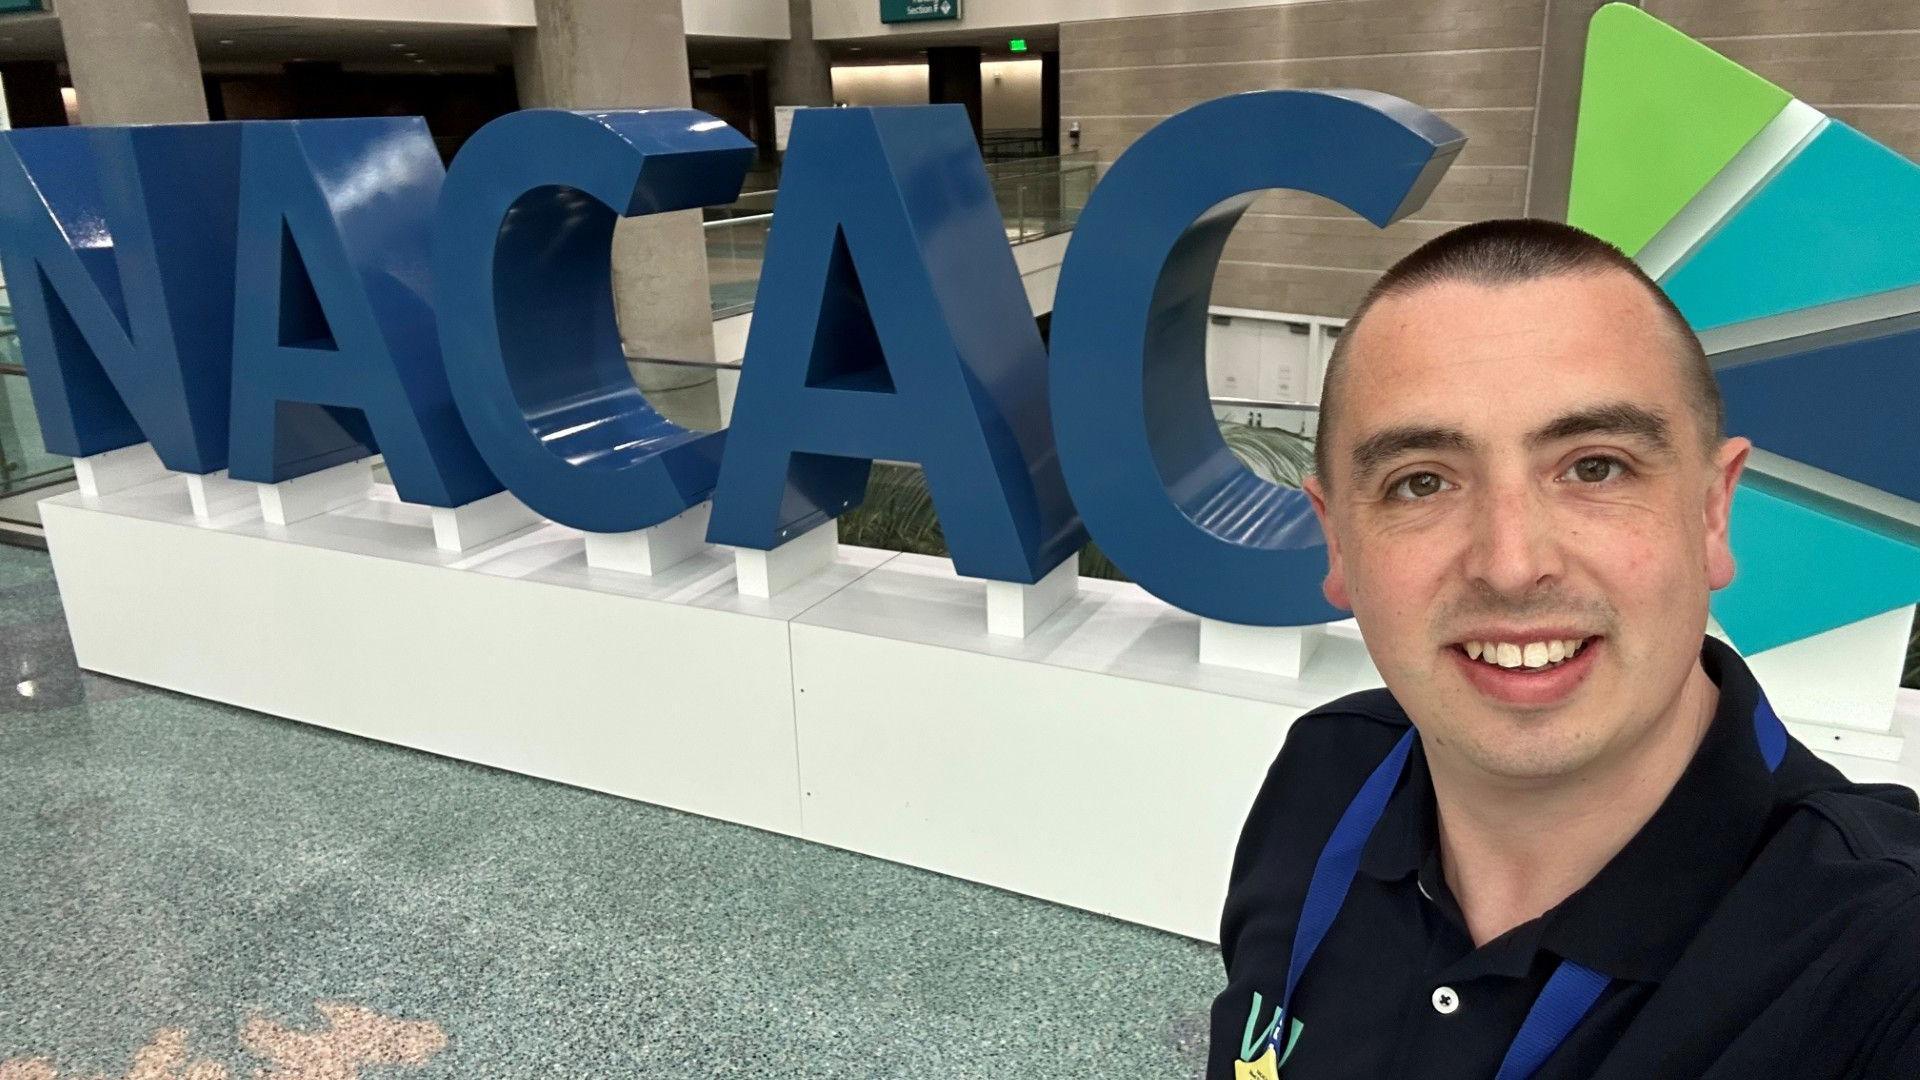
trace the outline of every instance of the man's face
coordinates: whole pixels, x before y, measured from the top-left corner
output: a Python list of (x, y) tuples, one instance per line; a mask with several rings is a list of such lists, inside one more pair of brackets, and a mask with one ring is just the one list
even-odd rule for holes
[(1520, 780), (1567, 776), (1624, 751), (1673, 713), (1697, 661), (1711, 591), (1732, 580), (1727, 511), (1749, 444), (1737, 438), (1708, 450), (1671, 340), (1644, 288), (1626, 273), (1601, 272), (1490, 287), (1452, 281), (1378, 301), (1348, 343), (1346, 382), (1328, 454), (1328, 477), (1308, 484), (1329, 540), (1328, 599), (1354, 612), (1385, 683), (1418, 724), (1431, 753), (1447, 754), (1489, 776)]

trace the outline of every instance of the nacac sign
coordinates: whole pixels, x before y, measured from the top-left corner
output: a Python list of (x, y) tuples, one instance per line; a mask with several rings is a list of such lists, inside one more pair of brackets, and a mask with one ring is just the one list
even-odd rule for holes
[(1037, 332), (970, 127), (960, 106), (801, 111), (795, 122), (730, 430), (698, 433), (667, 422), (633, 385), (614, 320), (609, 247), (617, 219), (729, 203), (737, 197), (755, 148), (727, 125), (695, 110), (523, 111), (490, 122), (444, 167), (418, 117), (19, 130), (0, 139), (0, 249), (48, 448), (79, 457), (148, 441), (170, 469), (271, 484), (381, 452), (403, 500), (452, 508), (507, 489), (547, 519), (595, 533), (654, 527), (711, 498), (711, 542), (770, 550), (859, 504), (873, 458), (921, 463), (959, 574), (1034, 583), (1094, 537), (1125, 572), (1162, 599), (1198, 615), (1254, 625), (1306, 625), (1339, 617), (1320, 596), (1325, 544), (1302, 493), (1260, 480), (1226, 449), (1210, 412), (1203, 359), (1208, 297), (1221, 248), (1254, 195), (1270, 188), (1314, 192), (1383, 227), (1419, 207), (1466, 140), (1434, 114), (1395, 97), (1359, 91), (1268, 91), (1210, 101), (1160, 123), (1111, 167), (1077, 225), (1056, 292), (1050, 357)]

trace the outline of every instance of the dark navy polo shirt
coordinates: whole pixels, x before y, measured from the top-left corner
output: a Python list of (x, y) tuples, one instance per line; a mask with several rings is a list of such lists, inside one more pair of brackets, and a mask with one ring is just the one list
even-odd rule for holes
[[(1650, 821), (1589, 883), (1552, 910), (1475, 949), (1440, 867), (1433, 788), (1419, 743), (1366, 848), (1352, 889), (1296, 990), (1293, 1015), (1301, 1025), (1280, 1075), (1287, 1080), (1491, 1080), (1534, 999), (1563, 958), (1597, 969), (1614, 981), (1537, 1076), (1538, 1080), (1920, 1078), (1920, 803), (1904, 786), (1855, 784), (1792, 738), (1777, 773), (1766, 768), (1754, 734), (1755, 680), (1737, 653), (1708, 638), (1702, 662), (1720, 689), (1719, 708), (1693, 760)], [(1208, 1078), (1232, 1080), (1242, 1054), (1257, 1057), (1285, 982), (1291, 944), (1312, 869), (1339, 816), (1410, 723), (1387, 690), (1346, 696), (1295, 723), (1251, 810), (1235, 859), (1221, 930), (1229, 985), (1213, 1004)]]

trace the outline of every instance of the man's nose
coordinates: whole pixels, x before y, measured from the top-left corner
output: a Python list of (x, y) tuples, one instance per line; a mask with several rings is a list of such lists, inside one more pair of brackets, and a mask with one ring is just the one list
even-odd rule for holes
[(1515, 596), (1528, 594), (1561, 575), (1562, 538), (1543, 496), (1529, 484), (1515, 481), (1483, 488), (1480, 503), (1476, 508), (1471, 550), (1467, 557), (1469, 575), (1495, 592)]

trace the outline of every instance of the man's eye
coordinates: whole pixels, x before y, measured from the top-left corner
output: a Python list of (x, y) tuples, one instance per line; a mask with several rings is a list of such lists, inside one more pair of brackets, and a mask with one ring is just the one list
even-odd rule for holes
[(1393, 484), (1388, 493), (1390, 498), (1408, 501), (1423, 499), (1447, 489), (1447, 482), (1432, 472), (1420, 472), (1405, 477)]
[(1626, 466), (1620, 459), (1609, 456), (1590, 456), (1579, 460), (1563, 475), (1583, 483), (1595, 484), (1614, 479), (1626, 473)]

